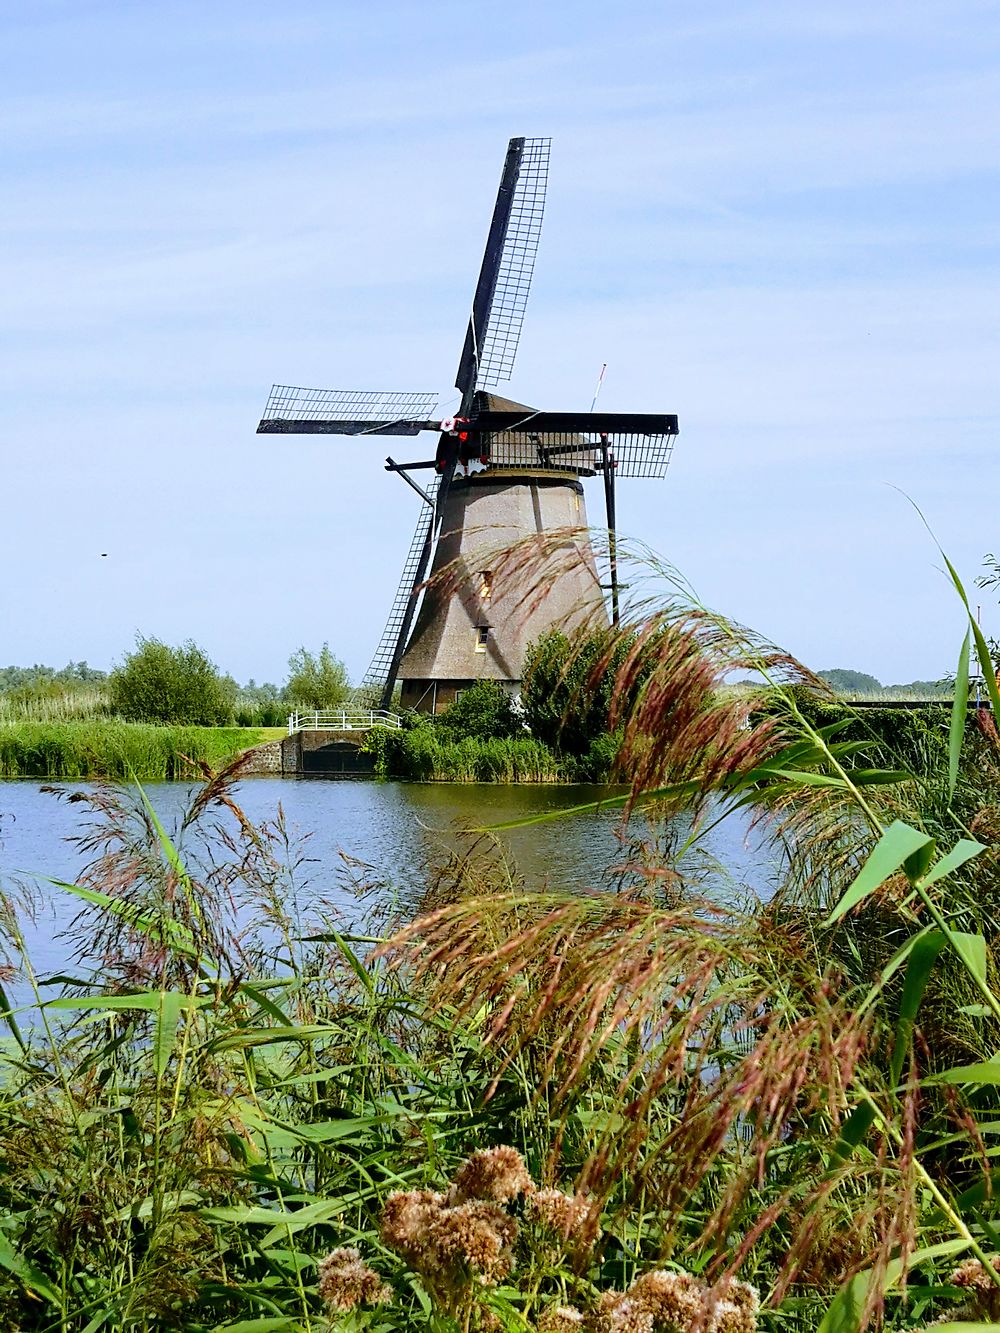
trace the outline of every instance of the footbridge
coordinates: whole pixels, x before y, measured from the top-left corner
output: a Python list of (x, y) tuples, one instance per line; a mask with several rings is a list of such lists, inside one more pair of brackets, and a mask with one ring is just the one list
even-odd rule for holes
[(288, 721), (288, 732), (290, 736), (302, 731), (363, 732), (379, 727), (397, 730), (402, 727), (402, 718), (397, 714), (384, 709), (338, 709), (297, 711), (290, 714)]
[(348, 707), (338, 709), (296, 710), (289, 715), (286, 736), (255, 748), (245, 770), (249, 773), (279, 773), (290, 776), (309, 775), (333, 777), (357, 777), (373, 774), (376, 755), (366, 752), (365, 741), (374, 730), (400, 731), (403, 726), (401, 716), (388, 710)]

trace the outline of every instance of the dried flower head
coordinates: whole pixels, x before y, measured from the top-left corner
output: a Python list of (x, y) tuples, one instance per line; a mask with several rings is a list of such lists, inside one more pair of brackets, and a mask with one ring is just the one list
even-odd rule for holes
[(427, 1190), (393, 1191), (386, 1200), (381, 1217), (380, 1235), (383, 1241), (416, 1267), (421, 1267), (420, 1261), (425, 1250), (428, 1233), (432, 1224), (444, 1209), (444, 1195)]
[[(652, 1313), (646, 1310), (632, 1297), (625, 1295), (619, 1301), (611, 1313), (610, 1321), (606, 1326), (610, 1333), (653, 1333), (656, 1327)], [(671, 1325), (671, 1333), (674, 1333), (675, 1326)], [(675, 1328), (680, 1333), (680, 1325)]]
[(747, 1283), (734, 1280), (721, 1289), (715, 1288), (715, 1300), (712, 1306), (708, 1326), (712, 1333), (753, 1333), (757, 1326), (757, 1317), (760, 1307), (760, 1299), (758, 1290)]
[(531, 1193), (535, 1187), (521, 1155), (514, 1147), (499, 1146), (474, 1152), (458, 1169), (447, 1197), (448, 1204), (459, 1204), (469, 1200), (483, 1200), (501, 1204), (509, 1202), (524, 1193)]
[(392, 1300), (392, 1289), (369, 1267), (362, 1261), (358, 1250), (351, 1247), (335, 1249), (320, 1262), (318, 1288), (320, 1296), (331, 1309), (338, 1311), (349, 1311), (360, 1305), (386, 1303)]
[[(987, 1295), (994, 1289), (994, 1285), (979, 1259), (972, 1258), (964, 1261), (949, 1274), (948, 1284), (968, 1289), (979, 1295)], [(990, 1259), (991, 1264), (995, 1264), (1000, 1260), (1000, 1256), (994, 1254)]]
[(704, 1322), (705, 1289), (688, 1273), (656, 1270), (642, 1275), (632, 1285), (620, 1306), (627, 1305), (651, 1316), (654, 1327), (661, 1326), (683, 1330), (697, 1326), (699, 1321)]
[(571, 1196), (555, 1189), (540, 1189), (530, 1196), (526, 1204), (525, 1214), (543, 1229), (559, 1237), (567, 1247), (578, 1251), (591, 1249), (599, 1236), (600, 1207), (597, 1202), (580, 1193)]
[(449, 1273), (458, 1281), (470, 1271), (489, 1283), (508, 1275), (513, 1265), (511, 1247), (517, 1235), (517, 1222), (496, 1205), (489, 1202), (474, 1200), (454, 1207), (441, 1209), (429, 1227), (424, 1254), (425, 1264), (442, 1276)]
[(549, 1307), (542, 1315), (537, 1324), (538, 1333), (580, 1333), (586, 1327), (585, 1316), (573, 1306), (559, 1305)]
[(743, 1282), (731, 1281), (720, 1287), (708, 1288), (686, 1272), (653, 1271), (640, 1276), (625, 1293), (605, 1292), (587, 1323), (597, 1333), (756, 1333), (759, 1295), (755, 1288)]
[[(1000, 1318), (1000, 1289), (991, 1278), (980, 1260), (972, 1258), (965, 1261), (953, 1270), (949, 1277), (950, 1283), (969, 1292), (976, 1317), (988, 1316), (991, 1320)], [(1000, 1263), (1000, 1255), (989, 1255), (989, 1262), (995, 1271)], [(953, 1311), (951, 1318), (957, 1318)]]
[(482, 1200), (472, 1200), (449, 1207), (445, 1196), (424, 1189), (391, 1193), (384, 1206), (380, 1232), (382, 1239), (428, 1279), (432, 1286), (443, 1291), (466, 1286), (474, 1276), (488, 1284), (509, 1274), (513, 1265), (511, 1249), (517, 1234), (517, 1222), (496, 1204)]

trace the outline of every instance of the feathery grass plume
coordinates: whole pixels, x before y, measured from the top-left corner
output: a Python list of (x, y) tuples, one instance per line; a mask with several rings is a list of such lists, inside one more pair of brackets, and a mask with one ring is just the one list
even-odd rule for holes
[(330, 1252), (318, 1265), (318, 1292), (321, 1298), (332, 1311), (346, 1312), (362, 1305), (386, 1304), (394, 1298), (392, 1288), (381, 1280), (379, 1275), (361, 1260), (360, 1252), (354, 1247), (343, 1247)]
[(235, 949), (235, 934), (227, 919), (228, 898), (220, 881), (213, 884), (207, 875), (197, 877), (195, 847), (189, 848), (184, 864), (141, 792), (101, 783), (85, 791), (43, 788), (69, 804), (83, 807), (89, 814), (81, 832), (68, 840), (88, 859), (77, 883), (114, 901), (112, 912), (101, 903), (82, 908), (68, 929), (78, 959), (98, 959), (107, 976), (117, 978), (118, 985), (132, 990), (148, 985), (175, 985), (186, 990), (198, 972), (199, 959), (232, 960)]
[[(769, 1157), (797, 1127), (817, 1117), (833, 1128), (840, 1125), (866, 1041), (866, 1026), (832, 977), (817, 979), (793, 941), (773, 941), (771, 963), (762, 970), (754, 923), (695, 899), (669, 911), (653, 909), (647, 902), (614, 895), (518, 895), (504, 899), (473, 899), (441, 909), (400, 932), (390, 948), (410, 966), (433, 1011), (464, 1017), (479, 1014), (502, 1071), (518, 1054), (530, 1053), (540, 1092), (549, 1096), (553, 1113), (569, 1116), (577, 1093), (596, 1079), (606, 1087), (613, 1116), (588, 1140), (577, 1186), (602, 1206), (625, 1180), (629, 1196), (655, 1200), (665, 1245), (694, 1198), (710, 1178), (716, 1181), (703, 1240), (719, 1243), (766, 1174)], [(822, 1188), (822, 1150), (817, 1146), (802, 1189)], [(788, 992), (797, 968), (801, 973), (794, 998)], [(793, 1243), (788, 1260), (792, 1272), (797, 1258)], [(721, 1249), (723, 1266), (735, 1256)]]

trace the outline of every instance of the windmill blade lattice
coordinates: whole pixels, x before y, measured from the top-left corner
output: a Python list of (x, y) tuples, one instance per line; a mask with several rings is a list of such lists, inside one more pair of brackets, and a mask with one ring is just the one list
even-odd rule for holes
[(437, 394), (388, 391), (314, 389), (274, 384), (256, 433), (310, 433), (414, 435), (425, 429), (436, 429), (436, 423), (429, 421), (437, 405)]
[(526, 138), (498, 272), (496, 287), (479, 355), (478, 386), (486, 386), (511, 379), (541, 233), (549, 169), (550, 138)]
[[(418, 520), (401, 574), (396, 594), (381, 638), (361, 684), (361, 690), (377, 689), (384, 690), (396, 656), (399, 636), (412, 598), (417, 596), (414, 585), (429, 527), (437, 521), (437, 505), (432, 509), (424, 507)], [(438, 475), (434, 474), (426, 487), (430, 499), (435, 501), (440, 480)]]

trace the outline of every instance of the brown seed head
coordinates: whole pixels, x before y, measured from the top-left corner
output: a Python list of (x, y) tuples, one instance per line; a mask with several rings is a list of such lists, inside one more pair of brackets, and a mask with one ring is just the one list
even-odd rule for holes
[(580, 1193), (570, 1196), (556, 1189), (543, 1189), (535, 1191), (526, 1202), (525, 1215), (534, 1220), (545, 1230), (553, 1233), (573, 1249), (582, 1250), (593, 1248), (599, 1234), (600, 1207), (597, 1202)]
[(483, 1201), (471, 1201), (454, 1207), (441, 1209), (429, 1227), (424, 1255), (429, 1270), (437, 1270), (442, 1276), (449, 1271), (460, 1273), (466, 1268), (479, 1275), (488, 1283), (508, 1275), (512, 1267), (511, 1247), (517, 1234), (517, 1223), (496, 1205)]
[[(978, 1259), (972, 1258), (965, 1261), (953, 1270), (948, 1279), (950, 1284), (971, 1290), (978, 1296), (986, 1296), (994, 1292), (994, 1284), (987, 1274), (982, 1264)], [(990, 1262), (995, 1264), (1000, 1261), (1000, 1255), (990, 1256)]]
[(428, 1233), (432, 1224), (444, 1209), (444, 1196), (428, 1190), (413, 1190), (392, 1192), (384, 1203), (381, 1219), (380, 1234), (383, 1241), (417, 1267), (425, 1249)]
[(511, 1201), (523, 1193), (531, 1193), (535, 1187), (521, 1155), (515, 1148), (507, 1146), (498, 1146), (493, 1148), (476, 1151), (458, 1169), (447, 1197), (448, 1204), (459, 1204), (469, 1200), (483, 1200), (501, 1204)]
[(579, 1333), (586, 1327), (584, 1315), (578, 1310), (570, 1306), (560, 1305), (549, 1307), (542, 1315), (537, 1325), (538, 1333)]
[(392, 1300), (392, 1289), (369, 1267), (361, 1261), (359, 1251), (354, 1248), (347, 1247), (334, 1250), (320, 1262), (318, 1288), (320, 1296), (333, 1311), (349, 1311), (360, 1305), (386, 1303)]

